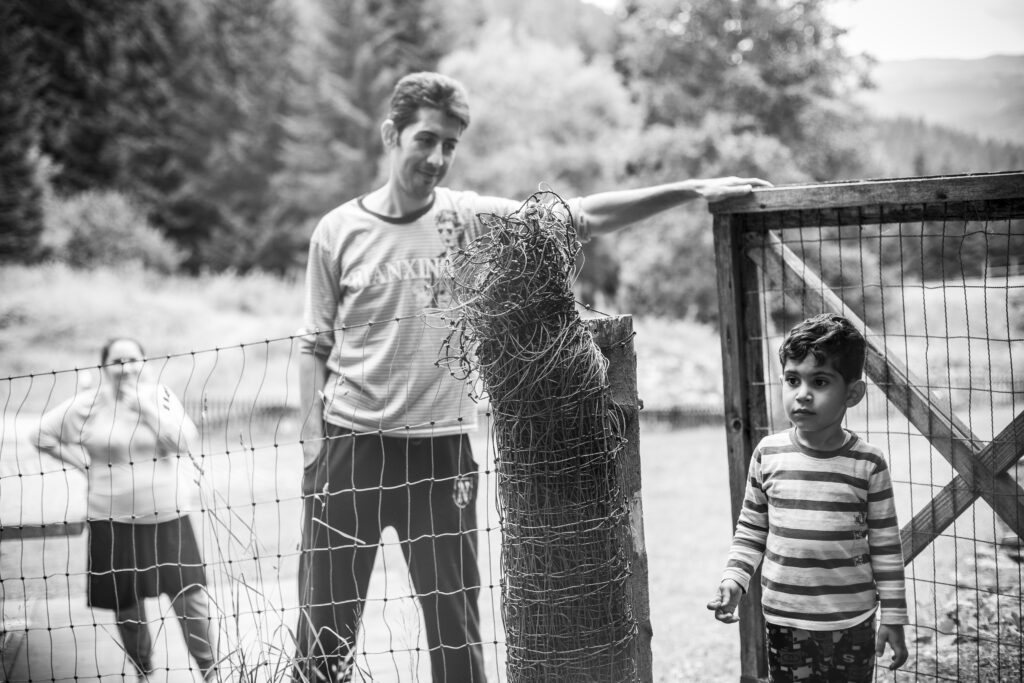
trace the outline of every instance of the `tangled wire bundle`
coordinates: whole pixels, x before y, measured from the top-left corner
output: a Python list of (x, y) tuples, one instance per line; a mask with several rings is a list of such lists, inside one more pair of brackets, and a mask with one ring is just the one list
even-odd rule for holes
[(502, 531), (502, 588), (508, 681), (623, 681), (636, 679), (631, 653), (637, 630), (625, 589), (629, 571), (624, 540), (628, 534), (627, 512), (615, 463), (622, 446), (620, 413), (610, 399), (606, 360), (576, 310), (571, 288), (578, 245), (567, 205), (551, 193), (537, 193), (511, 216), (488, 216), (490, 231), (452, 259), (448, 271), (453, 299), (447, 357), (467, 373), (478, 370), (491, 404)]

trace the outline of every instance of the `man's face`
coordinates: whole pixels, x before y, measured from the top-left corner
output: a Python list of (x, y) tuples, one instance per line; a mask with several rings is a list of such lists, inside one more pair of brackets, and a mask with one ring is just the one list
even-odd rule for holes
[(394, 143), (389, 146), (392, 182), (409, 197), (419, 200), (427, 199), (446, 174), (454, 158), (456, 147), (462, 133), (463, 125), (459, 120), (434, 108), (420, 107), (416, 120), (401, 131), (395, 134)]

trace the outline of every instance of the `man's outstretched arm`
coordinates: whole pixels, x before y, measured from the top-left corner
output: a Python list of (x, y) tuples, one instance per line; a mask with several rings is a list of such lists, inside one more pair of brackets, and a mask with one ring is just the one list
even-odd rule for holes
[(581, 205), (589, 232), (593, 234), (602, 234), (617, 230), (693, 200), (703, 198), (709, 202), (713, 202), (750, 193), (754, 188), (771, 187), (771, 183), (758, 178), (723, 177), (708, 179), (697, 179), (640, 188), (596, 193), (582, 198)]

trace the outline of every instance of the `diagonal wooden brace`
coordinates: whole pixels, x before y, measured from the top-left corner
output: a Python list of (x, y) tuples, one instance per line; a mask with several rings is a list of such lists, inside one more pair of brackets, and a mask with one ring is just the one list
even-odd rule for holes
[[(843, 315), (863, 333), (868, 343), (865, 372), (887, 397), (951, 464), (959, 476), (945, 488), (950, 491), (945, 499), (933, 499), (926, 510), (930, 510), (915, 528), (912, 523), (903, 529), (904, 562), (908, 563), (936, 536), (946, 528), (980, 496), (1020, 537), (1024, 536), (1024, 490), (1005, 471), (1015, 459), (1001, 469), (993, 467), (994, 456), (982, 457), (992, 447), (981, 449), (979, 441), (959, 419), (935, 405), (920, 388), (894, 354), (887, 353), (881, 336), (873, 333), (813, 271), (772, 232), (747, 236), (747, 253), (774, 286), (780, 289), (787, 298), (809, 313), (834, 312)], [(1013, 441), (1015, 420), (1011, 425), (1009, 449), (1019, 450), (1023, 441)]]
[[(905, 562), (909, 562), (960, 515), (969, 508), (977, 497), (965, 479), (958, 475), (937, 494), (927, 506), (917, 513), (911, 521), (901, 531), (903, 550)], [(987, 446), (978, 453), (977, 458), (999, 474), (994, 481), (999, 485), (992, 495), (1017, 503), (1009, 516), (994, 506), (995, 511), (1019, 537), (1024, 538), (1024, 513), (1021, 509), (1021, 492), (1013, 477), (1006, 473), (1024, 454), (1024, 413), (1021, 413)]]

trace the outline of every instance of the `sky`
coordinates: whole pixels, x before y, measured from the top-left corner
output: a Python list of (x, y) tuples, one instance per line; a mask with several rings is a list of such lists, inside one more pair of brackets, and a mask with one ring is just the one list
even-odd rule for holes
[[(830, 13), (834, 24), (849, 30), (843, 41), (852, 53), (866, 52), (883, 61), (929, 58), (977, 59), (997, 54), (1024, 55), (1024, 0), (832, 0)], [(617, 4), (619, 0), (584, 0), (607, 9)]]
[(854, 52), (867, 52), (884, 61), (924, 58), (944, 58), (973, 59), (999, 54), (1024, 55), (1024, 0), (834, 0), (831, 12), (833, 23), (849, 31), (845, 38), (846, 47)]

